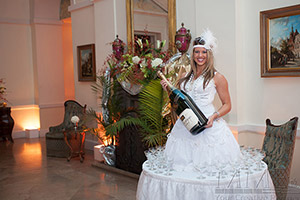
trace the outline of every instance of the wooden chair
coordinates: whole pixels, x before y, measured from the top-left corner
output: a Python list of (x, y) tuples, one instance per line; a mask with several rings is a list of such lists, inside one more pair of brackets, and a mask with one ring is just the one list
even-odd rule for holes
[(264, 160), (268, 166), (269, 171), (276, 191), (276, 195), (278, 200), (285, 200), (286, 198), (288, 187), (291, 167), (297, 131), (298, 117), (294, 117), (287, 122), (281, 125), (273, 125), (269, 119), (266, 120), (266, 131), (262, 148), (266, 155)]

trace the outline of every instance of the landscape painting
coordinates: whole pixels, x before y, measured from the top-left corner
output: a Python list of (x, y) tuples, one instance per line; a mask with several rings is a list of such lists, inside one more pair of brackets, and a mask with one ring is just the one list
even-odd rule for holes
[(299, 35), (300, 27), (300, 15), (293, 16), (285, 17), (273, 19), (270, 20), (270, 32), (271, 64), (271, 68), (296, 68), (300, 67), (300, 33)]
[(260, 33), (261, 67), (261, 77), (288, 76), (300, 76), (300, 4), (298, 5), (292, 6), (270, 10), (260, 12)]

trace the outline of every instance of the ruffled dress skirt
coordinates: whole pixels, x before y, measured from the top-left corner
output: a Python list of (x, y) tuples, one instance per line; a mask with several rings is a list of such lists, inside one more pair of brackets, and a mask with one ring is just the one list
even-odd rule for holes
[(173, 162), (173, 166), (174, 170), (179, 171), (197, 171), (197, 169), (201, 168), (205, 165), (213, 166), (222, 163), (229, 163), (234, 162), (240, 159), (241, 155), (239, 146), (234, 136), (225, 122), (222, 118), (218, 118), (220, 119), (215, 120), (211, 128), (207, 128), (202, 132), (197, 135), (192, 135), (185, 127), (180, 119), (178, 119), (169, 135), (166, 145), (165, 152), (167, 156), (172, 158)]

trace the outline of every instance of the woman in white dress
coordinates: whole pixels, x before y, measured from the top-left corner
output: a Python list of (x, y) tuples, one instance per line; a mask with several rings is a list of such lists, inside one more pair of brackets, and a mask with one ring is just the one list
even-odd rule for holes
[[(203, 167), (203, 165), (216, 165), (220, 163), (230, 163), (237, 161), (241, 155), (239, 146), (232, 133), (226, 123), (221, 117), (225, 115), (231, 110), (231, 101), (226, 78), (215, 69), (214, 64), (214, 51), (216, 46), (215, 39), (210, 31), (206, 30), (202, 35), (194, 40), (193, 45), (193, 51), (191, 59), (191, 70), (184, 75), (178, 82), (178, 86), (193, 98), (193, 99), (202, 112), (208, 117), (208, 122), (205, 130), (197, 135), (192, 135), (185, 127), (180, 119), (177, 120), (167, 140), (165, 152), (167, 156), (173, 158), (174, 163), (173, 168), (177, 171), (193, 171)], [(212, 103), (216, 93), (217, 93), (223, 105), (216, 110)], [(166, 81), (161, 81), (162, 86), (165, 88), (167, 87)]]

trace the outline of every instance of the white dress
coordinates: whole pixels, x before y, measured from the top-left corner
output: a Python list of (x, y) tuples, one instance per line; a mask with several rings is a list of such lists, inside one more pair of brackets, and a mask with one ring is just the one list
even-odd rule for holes
[[(177, 171), (194, 171), (204, 166), (202, 165), (216, 165), (214, 164), (229, 162), (238, 160), (241, 156), (240, 149), (238, 144), (231, 131), (223, 119), (219, 118), (213, 122), (213, 126), (211, 128), (207, 128), (197, 135), (192, 135), (185, 127), (180, 119), (177, 120), (168, 138), (166, 145), (165, 152), (167, 156), (173, 158), (173, 168)], [(216, 93), (216, 88), (213, 78), (203, 91), (203, 85), (204, 77), (200, 76), (195, 80), (191, 82), (192, 78), (188, 81), (185, 88), (185, 92), (192, 97), (196, 104), (205, 115), (207, 117), (211, 116), (216, 111), (212, 103)]]

